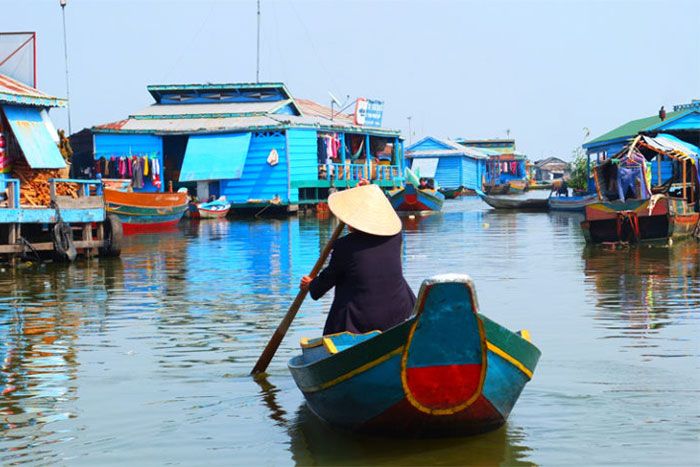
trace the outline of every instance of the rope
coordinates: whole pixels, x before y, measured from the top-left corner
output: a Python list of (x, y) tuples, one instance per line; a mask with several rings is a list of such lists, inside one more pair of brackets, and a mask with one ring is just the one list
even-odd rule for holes
[(617, 213), (617, 234), (618, 238), (622, 241), (622, 230), (625, 224), (625, 222), (629, 224), (631, 230), (634, 237), (634, 241), (639, 241), (641, 237), (639, 227), (638, 218), (637, 214), (633, 211), (627, 210), (629, 211), (621, 211)]
[(27, 248), (32, 254), (38, 263), (42, 263), (41, 257), (38, 252), (29, 241), (24, 238), (20, 236), (17, 241), (22, 247), (22, 258), (28, 260), (32, 260), (26, 253)]

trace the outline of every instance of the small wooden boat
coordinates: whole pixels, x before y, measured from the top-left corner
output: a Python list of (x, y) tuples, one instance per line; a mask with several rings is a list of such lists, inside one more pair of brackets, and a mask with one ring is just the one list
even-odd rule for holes
[(513, 194), (517, 194), (524, 193), (528, 188), (529, 184), (527, 180), (510, 180), (508, 183), (510, 187), (508, 193)]
[(302, 339), (302, 354), (291, 359), (288, 365), (295, 381), (313, 412), (331, 425), (355, 432), (387, 436), (424, 437), (458, 436), (495, 430), (504, 424), (525, 385), (532, 377), (541, 352), (530, 341), (528, 331), (512, 332), (480, 314), (474, 285), (468, 276), (451, 274), (434, 277), (423, 282), (419, 294), (414, 315), (405, 322), (384, 332), (375, 331), (367, 334), (342, 333), (314, 339)]
[(479, 194), (482, 200), (495, 209), (517, 210), (538, 211), (548, 211), (548, 198), (533, 198), (494, 196)]
[(550, 196), (548, 200), (550, 210), (577, 212), (584, 212), (586, 206), (599, 202), (597, 194), (588, 194), (590, 195), (578, 196)]
[(462, 195), (463, 186), (458, 186), (460, 187), (452, 189), (444, 188), (440, 187), (438, 190), (445, 198), (446, 199), (453, 199)]
[(509, 193), (511, 187), (509, 183), (499, 183), (489, 184), (485, 183), (483, 186), (483, 190), (486, 194), (491, 195), (504, 195)]
[(392, 205), (397, 212), (413, 212), (440, 211), (444, 202), (445, 197), (438, 191), (433, 189), (419, 189), (412, 183), (406, 183), (405, 187), (389, 191), (388, 193), (389, 199)]
[(221, 196), (220, 198), (212, 201), (197, 203), (190, 203), (185, 213), (185, 216), (195, 219), (204, 219), (225, 218), (231, 207), (231, 203), (227, 201), (225, 196)]
[(105, 188), (104, 197), (107, 204), (107, 211), (118, 216), (122, 223), (124, 233), (134, 233), (142, 231), (150, 231), (159, 230), (175, 224), (181, 219), (188, 205), (188, 199), (186, 191), (174, 193), (146, 192), (131, 192)]
[(551, 182), (545, 181), (540, 181), (530, 180), (528, 190), (550, 190), (553, 188), (553, 184)]

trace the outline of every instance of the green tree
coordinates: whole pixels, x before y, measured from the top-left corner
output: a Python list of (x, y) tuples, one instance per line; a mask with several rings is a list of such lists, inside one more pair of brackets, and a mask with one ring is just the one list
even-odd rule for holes
[(588, 175), (587, 170), (588, 160), (585, 152), (582, 147), (578, 147), (572, 151), (574, 159), (571, 165), (571, 173), (570, 178), (567, 183), (569, 187), (576, 189), (587, 189), (588, 185)]

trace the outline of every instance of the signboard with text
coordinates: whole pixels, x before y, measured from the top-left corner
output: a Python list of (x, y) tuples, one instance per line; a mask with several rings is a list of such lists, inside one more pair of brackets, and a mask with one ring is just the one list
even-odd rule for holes
[(383, 101), (366, 99), (367, 98), (357, 98), (354, 116), (354, 122), (356, 125), (376, 127), (381, 127), (383, 114)]

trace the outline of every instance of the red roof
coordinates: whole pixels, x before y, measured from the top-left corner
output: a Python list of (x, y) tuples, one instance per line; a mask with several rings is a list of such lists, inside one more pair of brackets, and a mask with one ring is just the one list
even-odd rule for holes
[[(322, 105), (310, 100), (305, 99), (295, 98), (296, 102), (304, 114), (312, 116), (318, 116), (330, 119), (331, 117), (331, 108)], [(350, 124), (354, 123), (353, 115), (338, 112), (337, 110), (333, 109), (333, 119)]]
[(118, 130), (122, 128), (129, 120), (130, 119), (125, 119), (120, 121), (99, 125), (94, 126), (94, 128), (99, 129)]
[(23, 97), (54, 100), (56, 98), (40, 91), (32, 87), (15, 80), (5, 75), (0, 74), (0, 93), (10, 94)]

